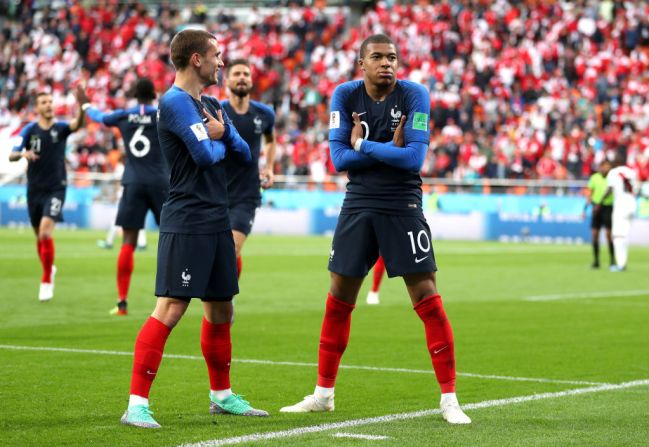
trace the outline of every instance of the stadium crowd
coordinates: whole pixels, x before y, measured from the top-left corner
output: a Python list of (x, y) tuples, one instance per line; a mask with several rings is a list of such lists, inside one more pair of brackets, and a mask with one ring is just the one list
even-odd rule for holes
[[(328, 100), (337, 83), (360, 76), (355, 63), (361, 39), (373, 33), (385, 32), (399, 44), (402, 67), (398, 77), (426, 84), (431, 96), (431, 143), (421, 175), (465, 180), (483, 177), (498, 178), (586, 179), (601, 160), (622, 150), (642, 181), (649, 179), (649, 8), (645, 1), (490, 1), (474, 0), (406, 3), (379, 2), (363, 11), (359, 26), (353, 26), (345, 8), (305, 7), (294, 1), (281, 10), (251, 9), (241, 16), (226, 10), (212, 11), (203, 6), (177, 7), (165, 2), (152, 7), (141, 4), (102, 0), (85, 7), (85, 2), (60, 0), (38, 9), (34, 1), (17, 2), (14, 10), (0, 11), (0, 127), (30, 120), (29, 104), (35, 90), (52, 90), (57, 115), (73, 113), (72, 87), (80, 80), (86, 84), (93, 103), (105, 111), (125, 106), (130, 88), (138, 76), (149, 76), (160, 93), (172, 84), (174, 73), (169, 58), (169, 42), (177, 30), (187, 23), (203, 25), (221, 39), (226, 59), (246, 56), (253, 64), (257, 98), (276, 107), (278, 146), (275, 170), (277, 174), (304, 174), (320, 181), (335, 173), (329, 158), (327, 140)], [(70, 139), (69, 163), (79, 171), (110, 172), (120, 167), (119, 138), (110, 131), (93, 124)], [(224, 97), (217, 87), (212, 93)]]

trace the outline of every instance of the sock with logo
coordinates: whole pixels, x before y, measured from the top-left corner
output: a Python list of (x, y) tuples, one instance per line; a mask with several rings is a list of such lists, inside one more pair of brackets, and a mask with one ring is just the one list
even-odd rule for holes
[(318, 363), (318, 376), (317, 385), (324, 388), (332, 388), (334, 387), (340, 361), (348, 343), (351, 325), (351, 314), (355, 307), (354, 305), (341, 301), (329, 293), (327, 301), (324, 319), (321, 332)]
[(43, 273), (41, 281), (43, 283), (51, 283), (51, 276), (55, 253), (54, 241), (51, 238), (41, 239), (41, 261), (43, 269)]
[(134, 361), (131, 384), (130, 394), (146, 398), (148, 398), (150, 389), (162, 359), (165, 344), (170, 333), (171, 329), (155, 318), (149, 317), (142, 327), (136, 339), (134, 354)]
[(134, 267), (134, 257), (133, 255), (135, 248), (132, 244), (126, 243), (122, 244), (118, 258), (117, 267), (117, 280), (118, 296), (120, 301), (125, 301), (127, 298), (132, 274)]
[(227, 390), (231, 388), (230, 383), (230, 369), (232, 348), (230, 331), (231, 323), (215, 324), (211, 323), (203, 316), (201, 334), (201, 346), (203, 355), (207, 364), (211, 390), (216, 391)]
[(436, 294), (428, 297), (422, 300), (413, 307), (424, 324), (427, 344), (428, 349), (431, 357), (437, 380), (440, 385), (441, 393), (451, 393), (455, 392), (456, 373), (455, 368), (454, 347), (454, 343), (452, 330), (443, 307), (440, 294)]
[(385, 269), (385, 265), (382, 256), (379, 257), (375, 264), (373, 271), (373, 281), (371, 289), (372, 292), (378, 292), (384, 275)]

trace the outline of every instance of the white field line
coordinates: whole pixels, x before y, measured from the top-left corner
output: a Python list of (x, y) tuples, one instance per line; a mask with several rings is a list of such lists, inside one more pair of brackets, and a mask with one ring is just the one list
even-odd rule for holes
[(616, 291), (581, 292), (574, 293), (528, 296), (523, 299), (526, 301), (551, 301), (569, 299), (584, 299), (591, 298), (614, 297), (639, 296), (649, 296), (649, 290), (635, 290), (621, 291)]
[[(457, 372), (456, 375), (461, 376), (481, 379), (485, 379), (509, 381), (530, 382), (562, 384), (591, 385), (602, 385), (607, 384), (602, 382), (540, 378), (536, 378), (468, 373)], [(133, 353), (124, 351), (98, 350), (87, 349), (31, 346), (11, 345), (0, 345), (0, 349), (57, 352), (103, 355), (126, 356), (132, 357)], [(420, 374), (434, 374), (432, 370), (424, 370), (401, 368), (379, 367), (356, 365), (341, 365), (338, 367), (342, 369), (359, 370), (364, 370), (380, 372), (390, 372)], [(285, 366), (317, 367), (317, 363), (261, 360), (251, 359), (232, 359), (232, 362), (239, 363)], [(171, 354), (164, 354), (164, 358), (194, 360), (205, 360), (202, 356)]]
[(370, 435), (350, 433), (337, 432), (331, 435), (334, 437), (339, 438), (348, 438), (368, 440), (382, 440), (389, 439), (389, 436), (375, 435)]
[[(281, 439), (332, 430), (375, 424), (379, 424), (402, 420), (407, 420), (435, 415), (440, 413), (440, 409), (430, 409), (413, 412), (394, 414), (370, 418), (356, 419), (334, 423), (315, 425), (280, 431), (255, 434), (183, 444), (178, 447), (214, 447), (254, 442), (266, 440)], [(503, 399), (485, 401), (463, 405), (463, 409), (467, 411), (510, 405), (540, 400), (551, 399), (600, 392), (618, 390), (649, 385), (649, 379), (613, 384), (609, 384), (586, 388), (573, 389), (557, 392), (542, 393)]]

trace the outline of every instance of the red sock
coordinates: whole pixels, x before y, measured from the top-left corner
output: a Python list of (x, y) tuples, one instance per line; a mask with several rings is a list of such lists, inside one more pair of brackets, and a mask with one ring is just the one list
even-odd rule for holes
[(134, 245), (126, 243), (122, 245), (118, 258), (117, 267), (117, 284), (119, 300), (124, 301), (127, 299), (129, 287), (134, 265), (134, 258), (133, 254), (135, 249)]
[(344, 302), (338, 299), (329, 292), (326, 304), (326, 309), (320, 337), (318, 368), (318, 376), (317, 385), (323, 387), (330, 388), (334, 387), (340, 361), (348, 343), (350, 333), (351, 321), (351, 314), (355, 306)]
[(37, 239), (37, 251), (39, 258), (39, 259), (42, 263), (42, 241), (39, 239)]
[(150, 389), (161, 361), (165, 344), (170, 333), (171, 329), (155, 318), (149, 317), (141, 329), (136, 339), (134, 353), (134, 361), (131, 384), (130, 394), (148, 398)]
[(371, 289), (372, 292), (378, 292), (380, 287), (381, 282), (383, 278), (385, 270), (385, 265), (382, 256), (379, 257), (375, 264), (373, 271), (373, 281)]
[(452, 329), (445, 313), (442, 303), (440, 294), (437, 294), (426, 298), (421, 301), (414, 306), (416, 312), (424, 323), (428, 349), (431, 357), (436, 376), (441, 388), (441, 393), (450, 393), (455, 392), (456, 373), (455, 369), (454, 344)]
[(236, 260), (237, 266), (237, 278), (239, 278), (241, 274), (242, 268), (242, 260), (241, 256), (237, 256)]
[(231, 323), (217, 324), (211, 323), (203, 316), (201, 335), (201, 346), (203, 354), (207, 364), (211, 390), (225, 390), (230, 388), (230, 375), (229, 375), (232, 353), (232, 348), (230, 332)]
[(43, 269), (43, 273), (41, 283), (51, 283), (51, 278), (52, 266), (54, 261), (55, 251), (53, 239), (49, 238), (47, 239), (42, 239), (40, 253), (41, 251), (41, 261)]

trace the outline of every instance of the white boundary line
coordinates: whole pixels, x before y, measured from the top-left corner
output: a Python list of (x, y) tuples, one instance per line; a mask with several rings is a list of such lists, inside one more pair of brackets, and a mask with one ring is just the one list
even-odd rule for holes
[(333, 434), (332, 433), (332, 437), (341, 438), (349, 438), (367, 440), (383, 440), (388, 439), (391, 437), (380, 435), (370, 435), (350, 433), (338, 432)]
[(608, 291), (588, 292), (576, 293), (560, 294), (548, 295), (528, 296), (523, 299), (526, 301), (531, 301), (535, 302), (542, 301), (551, 301), (567, 299), (580, 299), (591, 298), (614, 297), (639, 296), (649, 296), (649, 290), (630, 290), (626, 291), (614, 291), (606, 292)]
[[(341, 422), (302, 427), (288, 430), (255, 434), (183, 444), (178, 447), (212, 447), (286, 438), (331, 430), (403, 420), (419, 418), (439, 414), (441, 410), (435, 409), (430, 409), (413, 412), (394, 414), (376, 417), (350, 420)], [(618, 390), (640, 386), (649, 386), (649, 379), (613, 384), (608, 384), (594, 387), (574, 389), (557, 392), (544, 393), (494, 400), (485, 401), (463, 405), (463, 410), (475, 410), (548, 399), (607, 391)]]
[[(509, 381), (530, 382), (560, 384), (589, 385), (605, 385), (608, 383), (587, 381), (521, 377), (457, 372), (457, 376), (485, 379)], [(133, 353), (124, 351), (99, 350), (70, 348), (29, 346), (11, 345), (4, 345), (0, 344), (0, 349), (16, 350), (58, 352), (103, 355), (126, 356), (132, 357)], [(362, 370), (381, 372), (390, 372), (433, 375), (435, 373), (431, 370), (424, 370), (401, 368), (379, 367), (356, 365), (340, 365), (339, 369)], [(239, 363), (284, 366), (317, 367), (317, 363), (261, 360), (251, 359), (232, 359), (232, 362)], [(205, 360), (202, 356), (171, 354), (164, 354), (163, 358), (194, 360)]]

